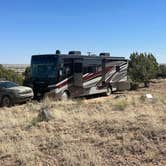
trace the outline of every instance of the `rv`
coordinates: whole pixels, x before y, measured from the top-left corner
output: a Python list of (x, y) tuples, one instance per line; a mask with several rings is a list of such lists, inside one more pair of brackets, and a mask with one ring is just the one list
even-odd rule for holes
[(32, 87), (34, 91), (35, 98), (42, 98), (46, 96), (53, 97), (60, 99), (66, 99), (70, 97), (72, 98), (102, 93), (108, 95), (109, 95), (115, 91), (124, 90), (129, 89), (129, 84), (127, 80), (127, 76), (128, 60), (123, 57), (111, 57), (109, 53), (102, 53), (98, 56), (92, 55), (81, 55), (81, 51), (71, 51), (67, 54), (61, 54), (59, 50), (55, 54), (35, 55), (31, 56), (31, 69), (30, 78), (26, 85)]

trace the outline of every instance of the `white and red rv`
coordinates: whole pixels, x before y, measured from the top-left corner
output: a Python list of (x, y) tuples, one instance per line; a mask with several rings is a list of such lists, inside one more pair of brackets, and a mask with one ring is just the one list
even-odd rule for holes
[(102, 93), (109, 95), (114, 91), (125, 90), (129, 89), (129, 84), (127, 80), (127, 76), (128, 60), (123, 57), (113, 57), (109, 56), (109, 53), (102, 53), (98, 56), (89, 56), (81, 55), (81, 52), (77, 51), (70, 51), (69, 54), (61, 54), (58, 50), (55, 54), (33, 55), (31, 59), (31, 70), (30, 79), (27, 85), (33, 88), (36, 99), (38, 97), (42, 97), (46, 95), (52, 96), (60, 98), (77, 97), (90, 95)]

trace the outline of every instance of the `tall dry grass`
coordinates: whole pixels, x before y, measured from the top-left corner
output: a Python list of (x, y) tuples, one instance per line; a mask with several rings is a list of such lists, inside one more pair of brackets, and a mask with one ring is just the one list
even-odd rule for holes
[[(164, 89), (166, 86), (166, 82), (164, 81), (158, 84), (153, 84), (151, 89), (145, 89), (134, 92), (130, 92), (124, 97), (114, 98), (114, 95), (110, 97), (105, 97), (86, 100), (53, 101), (47, 99), (41, 103), (34, 102), (24, 105), (11, 108), (0, 108), (0, 165), (56, 165), (100, 165), (166, 165), (166, 94), (159, 91), (153, 88), (159, 85)], [(54, 118), (48, 122), (41, 122), (37, 121), (39, 110), (47, 107)], [(151, 92), (155, 97), (153, 101), (146, 100), (142, 100), (141, 96)]]

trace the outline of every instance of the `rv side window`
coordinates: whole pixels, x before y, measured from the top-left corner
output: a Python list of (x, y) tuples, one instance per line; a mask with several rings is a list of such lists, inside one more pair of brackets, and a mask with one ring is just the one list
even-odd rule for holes
[(88, 69), (89, 68), (85, 67), (83, 69), (83, 74), (84, 74), (88, 73)]
[(97, 72), (97, 67), (95, 66), (89, 66), (88, 69), (88, 73), (93, 73)]
[(71, 70), (68, 66), (65, 70), (65, 75), (68, 76), (66, 77), (71, 76)]
[(65, 64), (64, 67), (64, 71), (65, 77), (71, 76), (73, 72), (72, 69), (73, 71), (72, 66), (73, 68), (72, 64)]
[(74, 72), (77, 73), (82, 73), (82, 63), (75, 63), (74, 66)]

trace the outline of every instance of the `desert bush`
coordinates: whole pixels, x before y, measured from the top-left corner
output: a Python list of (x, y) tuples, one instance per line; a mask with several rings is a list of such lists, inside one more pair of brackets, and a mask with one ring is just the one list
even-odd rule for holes
[(23, 81), (23, 79), (22, 75), (19, 74), (11, 70), (9, 70), (5, 69), (1, 64), (0, 67), (0, 78), (15, 82), (21, 85), (22, 85)]
[(131, 82), (130, 85), (130, 90), (137, 90), (139, 87), (139, 83), (135, 82)]
[(156, 78), (158, 71), (158, 64), (156, 60), (156, 59), (153, 54), (149, 53), (150, 54), (144, 53), (139, 53), (141, 54), (136, 53), (132, 53), (130, 56), (129, 67), (128, 71), (130, 79), (135, 82), (137, 82), (144, 83), (145, 87), (148, 87), (150, 79)]
[(24, 85), (26, 86), (27, 85), (31, 82), (30, 75), (30, 67), (28, 67), (30, 66), (26, 67), (24, 74), (23, 72), (24, 77), (23, 84)]
[(121, 100), (117, 101), (114, 105), (115, 109), (118, 110), (122, 111), (125, 110), (128, 105), (128, 102), (125, 100)]
[(159, 66), (158, 77), (166, 78), (166, 65), (161, 65)]

